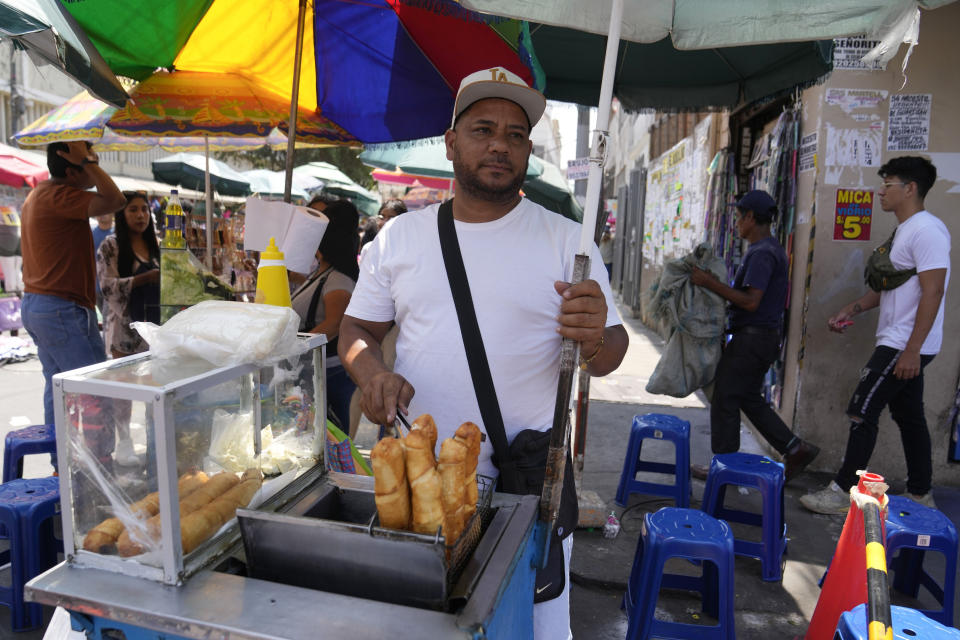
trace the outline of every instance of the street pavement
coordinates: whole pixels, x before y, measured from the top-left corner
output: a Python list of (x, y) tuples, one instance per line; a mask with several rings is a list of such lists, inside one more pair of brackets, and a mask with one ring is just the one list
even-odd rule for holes
[[(700, 393), (681, 399), (649, 394), (644, 388), (663, 348), (663, 341), (620, 308), (632, 343), (623, 364), (615, 374), (591, 381), (591, 398), (582, 488), (596, 492), (621, 521), (622, 530), (614, 540), (604, 538), (600, 530), (581, 529), (576, 532), (571, 567), (571, 624), (575, 640), (624, 639), (628, 621), (619, 608), (631, 569), (644, 514), (672, 504), (670, 500), (640, 495), (632, 496), (626, 510), (613, 504), (633, 416), (652, 412), (676, 415), (691, 423), (691, 462), (706, 465), (711, 459), (708, 404)], [(818, 582), (826, 568), (840, 534), (844, 517), (811, 514), (800, 506), (799, 497), (810, 490), (819, 489), (830, 480), (828, 475), (804, 473), (787, 486), (784, 505), (789, 541), (781, 582), (762, 582), (759, 560), (736, 558), (734, 601), (737, 637), (741, 640), (802, 637), (819, 597)], [(4, 433), (42, 420), (42, 378), (39, 361), (35, 360), (0, 367), (0, 431)], [(658, 598), (657, 617), (692, 623), (711, 622), (700, 611), (699, 600), (682, 592), (664, 590)], [(936, 486), (934, 493), (939, 508), (956, 523), (960, 522), (960, 490)], [(0, 639), (40, 640), (42, 631), (13, 634), (9, 629), (9, 615), (5, 607), (0, 607)], [(25, 461), (25, 476), (38, 478), (53, 472), (45, 456), (32, 456)], [(731, 496), (735, 506), (759, 509), (759, 494), (741, 491)], [(747, 426), (743, 426), (741, 451), (767, 453)], [(894, 593), (894, 604), (933, 606), (931, 596), (923, 591), (919, 603)], [(935, 575), (943, 573), (942, 556), (928, 552), (925, 567)], [(692, 508), (700, 507), (704, 483), (693, 479)], [(358, 442), (372, 439), (373, 426), (362, 422)], [(902, 478), (888, 478), (892, 494), (904, 491)], [(646, 446), (645, 450), (668, 461), (671, 451)], [(691, 572), (693, 564), (669, 564), (670, 571)], [(837, 428), (846, 428), (839, 416)], [(0, 581), (10, 580), (3, 571)]]

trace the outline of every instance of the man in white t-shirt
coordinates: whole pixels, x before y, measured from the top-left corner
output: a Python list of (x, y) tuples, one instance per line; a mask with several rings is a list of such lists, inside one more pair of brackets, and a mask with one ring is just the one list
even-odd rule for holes
[[(923, 408), (923, 370), (940, 350), (943, 332), (944, 298), (950, 271), (950, 235), (945, 225), (924, 208), (924, 198), (936, 179), (936, 169), (927, 159), (920, 157), (898, 157), (884, 164), (878, 172), (884, 182), (879, 192), (882, 210), (894, 212), (898, 222), (889, 251), (890, 264), (883, 273), (887, 278), (874, 278), (874, 289), (846, 306), (827, 321), (831, 331), (842, 332), (852, 324), (851, 318), (864, 311), (880, 306), (876, 347), (865, 368), (847, 410), (851, 423), (844, 461), (833, 481), (825, 489), (802, 497), (800, 502), (810, 510), (821, 513), (845, 513), (849, 507), (848, 491), (857, 481), (857, 471), (867, 467), (876, 441), (880, 413), (887, 405), (900, 430), (907, 467), (907, 497), (927, 506), (935, 507), (931, 491), (932, 476), (931, 443)], [(884, 255), (879, 249), (874, 258)]]
[[(550, 430), (558, 383), (561, 337), (579, 340), (582, 359), (591, 375), (603, 376), (618, 368), (629, 342), (616, 310), (598, 249), (592, 251), (590, 279), (569, 286), (581, 227), (519, 196), (532, 146), (528, 133), (544, 112), (545, 98), (507, 70), (498, 68), (477, 72), (464, 78), (457, 95), (452, 128), (445, 133), (447, 156), (453, 162), (456, 186), (452, 217), (508, 440), (524, 429)], [(378, 234), (362, 263), (360, 277), (341, 326), (340, 351), (341, 359), (361, 389), (363, 412), (375, 423), (392, 424), (398, 410), (409, 415), (433, 414), (442, 441), (466, 420), (483, 425), (441, 251), (438, 229), (438, 204), (397, 217)], [(562, 596), (534, 606), (535, 637), (552, 640), (569, 637), (569, 579)], [(394, 323), (399, 327), (394, 371), (383, 364), (380, 342)], [(490, 438), (483, 445), (477, 472), (495, 475)], [(572, 537), (563, 541), (568, 565)]]

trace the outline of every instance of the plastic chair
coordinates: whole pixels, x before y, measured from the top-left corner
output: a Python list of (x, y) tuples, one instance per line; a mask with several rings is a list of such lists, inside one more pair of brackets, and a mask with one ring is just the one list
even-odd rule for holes
[[(894, 589), (913, 598), (918, 596), (920, 586), (924, 586), (934, 597), (941, 606), (939, 610), (922, 610), (923, 614), (947, 626), (952, 626), (956, 583), (958, 538), (956, 529), (950, 520), (938, 510), (923, 506), (903, 496), (889, 496), (889, 501), (886, 525), (886, 548), (888, 567)], [(943, 554), (945, 561), (945, 581), (941, 586), (923, 568), (923, 561), (926, 551), (936, 551)]]
[(5, 553), (3, 559), (11, 564), (11, 587), (0, 589), (0, 603), (10, 607), (12, 627), (16, 631), (38, 627), (42, 622), (42, 608), (36, 604), (25, 604), (23, 600), (23, 586), (29, 580), (56, 563), (58, 552), (62, 550), (62, 543), (54, 537), (53, 516), (59, 513), (59, 480), (55, 477), (34, 479), (15, 479), (0, 485), (0, 520), (10, 541), (9, 551)]
[[(645, 515), (643, 532), (639, 539), (632, 569), (622, 606), (629, 616), (627, 640), (645, 640), (649, 638), (712, 640), (732, 640), (735, 636), (734, 605), (734, 541), (729, 525), (697, 510), (680, 508), (664, 508), (655, 513)], [(680, 589), (699, 592), (702, 597), (702, 610), (719, 621), (712, 626), (664, 621), (655, 619), (656, 599), (661, 588)], [(669, 558), (684, 558), (701, 562), (702, 576), (688, 576), (664, 573), (664, 565)]]
[(51, 425), (35, 425), (18, 430), (9, 432), (5, 438), (3, 469), (3, 482), (5, 483), (16, 478), (21, 478), (23, 471), (23, 459), (26, 455), (37, 454), (51, 454), (54, 465), (56, 467), (56, 450), (55, 427)]
[[(960, 640), (960, 632), (956, 629), (947, 627), (927, 617), (920, 612), (906, 607), (892, 606), (891, 610), (892, 628), (894, 640)], [(840, 618), (833, 640), (868, 640), (866, 604), (861, 604), (850, 611), (843, 613)]]
[[(723, 520), (761, 527), (761, 542), (735, 539), (734, 546), (736, 554), (760, 559), (762, 564), (762, 579), (766, 581), (779, 581), (782, 577), (782, 557), (786, 547), (786, 527), (783, 508), (784, 482), (783, 465), (764, 456), (745, 453), (717, 454), (712, 460), (705, 488), (702, 508), (704, 512)], [(730, 485), (755, 488), (761, 492), (762, 514), (724, 508), (725, 488)]]
[[(627, 450), (615, 500), (617, 505), (625, 507), (631, 493), (640, 493), (673, 498), (677, 507), (685, 508), (689, 507), (690, 495), (690, 426), (689, 422), (670, 415), (652, 413), (634, 417), (632, 425)], [(644, 439), (668, 440), (674, 444), (675, 452), (674, 463), (653, 462), (640, 460), (642, 446)], [(649, 472), (671, 474), (675, 479), (674, 484), (665, 484), (636, 480), (637, 472)]]

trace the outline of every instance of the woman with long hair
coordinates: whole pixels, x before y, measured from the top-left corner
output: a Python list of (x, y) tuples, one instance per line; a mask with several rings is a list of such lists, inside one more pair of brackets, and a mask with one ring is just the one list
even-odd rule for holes
[(337, 355), (337, 338), (341, 321), (353, 291), (359, 272), (357, 257), (359, 239), (356, 232), (359, 220), (358, 209), (349, 201), (341, 200), (327, 205), (322, 213), (330, 220), (317, 251), (317, 267), (292, 296), (292, 306), (301, 318), (300, 331), (325, 334), (329, 342), (326, 347), (327, 359), (326, 374), (329, 406), (344, 430), (349, 423), (349, 404), (355, 385), (346, 372)]
[[(97, 272), (102, 293), (107, 303), (108, 315), (104, 320), (107, 348), (115, 359), (148, 350), (148, 345), (130, 326), (131, 321), (148, 321), (159, 322), (160, 251), (146, 194), (139, 192), (124, 192), (127, 203), (114, 217), (114, 234), (103, 240), (97, 252)], [(117, 436), (116, 461), (121, 464), (133, 464), (137, 462), (129, 430), (129, 402), (115, 415)]]

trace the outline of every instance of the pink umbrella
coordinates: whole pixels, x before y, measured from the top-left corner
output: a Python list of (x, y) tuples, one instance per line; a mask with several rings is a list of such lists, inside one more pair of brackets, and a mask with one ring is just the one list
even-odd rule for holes
[(5, 150), (0, 150), (0, 184), (18, 188), (36, 186), (39, 182), (48, 178), (49, 174), (46, 168), (28, 161)]

